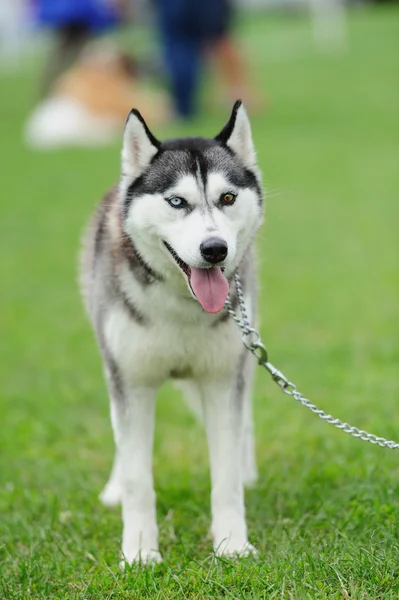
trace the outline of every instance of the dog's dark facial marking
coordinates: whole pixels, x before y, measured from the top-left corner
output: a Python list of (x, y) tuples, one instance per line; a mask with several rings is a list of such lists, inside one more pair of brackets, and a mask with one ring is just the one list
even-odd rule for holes
[(216, 145), (207, 151), (207, 157), (211, 166), (211, 170), (222, 172), (228, 182), (237, 188), (248, 188), (254, 190), (258, 197), (260, 206), (263, 201), (262, 189), (255, 173), (248, 168), (244, 167), (232, 151), (226, 146)]
[(252, 188), (259, 197), (259, 203), (262, 203), (262, 191), (255, 173), (245, 167), (231, 150), (221, 142), (212, 139), (196, 138), (182, 138), (169, 140), (162, 142), (157, 153), (153, 158), (148, 169), (129, 186), (124, 203), (124, 215), (126, 216), (130, 206), (135, 197), (145, 195), (164, 194), (174, 186), (184, 175), (191, 175), (200, 180), (201, 185), (206, 192), (209, 172), (221, 172), (232, 186), (239, 188)]

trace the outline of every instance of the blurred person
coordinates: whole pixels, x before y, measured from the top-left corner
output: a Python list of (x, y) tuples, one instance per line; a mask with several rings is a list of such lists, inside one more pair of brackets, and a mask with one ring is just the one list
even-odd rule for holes
[(41, 91), (43, 97), (48, 94), (54, 81), (62, 73), (75, 62), (87, 44), (95, 36), (114, 27), (121, 21), (125, 4), (123, 0), (33, 0), (33, 9), (34, 17), (40, 27), (51, 29), (55, 35), (55, 44), (51, 50), (48, 62), (45, 68)]
[(240, 97), (248, 100), (248, 88), (245, 75), (245, 69), (235, 41), (230, 32), (233, 18), (233, 6), (230, 0), (202, 0), (198, 3), (194, 0), (154, 0), (164, 59), (174, 103), (174, 107), (178, 116), (185, 118), (193, 116), (196, 111), (196, 98), (201, 70), (207, 55), (215, 58), (223, 78), (228, 87), (230, 99)]

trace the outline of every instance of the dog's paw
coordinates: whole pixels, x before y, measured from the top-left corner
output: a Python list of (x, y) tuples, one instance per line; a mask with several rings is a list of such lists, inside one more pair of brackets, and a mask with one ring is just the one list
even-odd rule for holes
[(127, 565), (131, 566), (135, 564), (142, 565), (143, 566), (162, 562), (162, 557), (159, 551), (153, 550), (148, 550), (142, 549), (136, 552), (129, 552), (128, 555), (124, 554), (124, 559), (120, 563), (120, 567), (123, 571)]
[(119, 482), (110, 480), (106, 485), (103, 490), (99, 496), (99, 498), (103, 505), (109, 507), (113, 507), (117, 506), (121, 503), (122, 493), (121, 484), (120, 486)]
[(230, 538), (222, 541), (215, 549), (216, 556), (221, 557), (225, 557), (238, 559), (241, 558), (249, 557), (258, 558), (258, 552), (254, 546), (247, 541), (243, 543), (233, 539), (234, 538)]

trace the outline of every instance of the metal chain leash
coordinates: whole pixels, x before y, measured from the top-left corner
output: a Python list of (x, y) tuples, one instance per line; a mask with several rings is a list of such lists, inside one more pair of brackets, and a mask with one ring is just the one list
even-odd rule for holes
[(256, 357), (258, 364), (266, 369), (269, 373), (274, 381), (285, 394), (292, 397), (323, 420), (344, 432), (354, 437), (382, 447), (386, 447), (392, 449), (399, 449), (399, 443), (375, 435), (348, 424), (318, 408), (313, 404), (298, 391), (296, 385), (287, 379), (283, 373), (276, 368), (268, 359), (268, 353), (259, 333), (256, 329), (250, 326), (245, 305), (243, 292), (239, 276), (235, 273), (235, 282), (238, 300), (241, 314), (241, 318), (237, 315), (232, 306), (230, 295), (227, 298), (225, 305), (226, 309), (242, 331), (242, 341), (246, 348)]

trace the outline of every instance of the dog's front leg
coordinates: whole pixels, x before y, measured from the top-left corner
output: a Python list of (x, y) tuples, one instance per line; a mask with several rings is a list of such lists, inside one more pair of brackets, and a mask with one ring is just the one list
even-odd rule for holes
[(211, 499), (212, 517), (212, 532), (215, 552), (219, 555), (237, 555), (241, 556), (257, 552), (248, 542), (245, 516), (244, 495), (241, 464), (242, 463), (243, 405), (242, 398), (238, 396), (233, 380), (201, 383), (201, 388), (210, 456), (210, 460), (212, 487)]
[(121, 483), (122, 497), (123, 534), (122, 549), (124, 560), (130, 564), (135, 562), (161, 561), (161, 556), (158, 550), (158, 530), (156, 520), (156, 505), (152, 471), (152, 456), (155, 404), (155, 389), (128, 386), (122, 397), (111, 403), (111, 414), (118, 456), (118, 469)]

